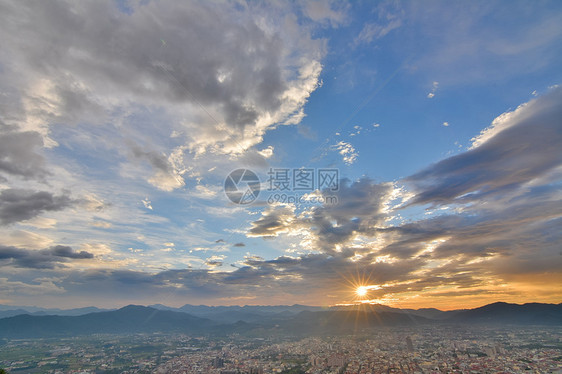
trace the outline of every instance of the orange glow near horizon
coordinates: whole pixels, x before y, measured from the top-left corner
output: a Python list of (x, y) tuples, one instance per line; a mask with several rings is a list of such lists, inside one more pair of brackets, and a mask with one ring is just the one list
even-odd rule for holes
[(562, 292), (558, 286), (562, 280), (562, 276), (555, 274), (534, 274), (530, 276), (509, 276), (503, 281), (483, 282), (480, 286), (469, 289), (450, 285), (444, 285), (418, 290), (404, 290), (409, 282), (401, 283), (402, 290), (393, 292), (396, 288), (397, 283), (377, 284), (373, 276), (358, 272), (351, 276), (342, 276), (347, 285), (340, 302), (330, 305), (361, 305), (378, 304), (396, 308), (407, 309), (434, 308), (445, 311), (463, 309), (472, 309), (498, 302), (517, 304), (533, 303), (534, 302), (541, 303), (558, 304), (562, 302)]

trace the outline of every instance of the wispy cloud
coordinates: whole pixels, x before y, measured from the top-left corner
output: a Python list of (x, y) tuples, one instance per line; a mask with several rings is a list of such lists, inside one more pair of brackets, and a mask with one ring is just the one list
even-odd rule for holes
[(349, 142), (341, 141), (331, 146), (331, 149), (336, 150), (342, 157), (344, 163), (350, 165), (354, 163), (358, 157), (358, 153), (354, 147)]

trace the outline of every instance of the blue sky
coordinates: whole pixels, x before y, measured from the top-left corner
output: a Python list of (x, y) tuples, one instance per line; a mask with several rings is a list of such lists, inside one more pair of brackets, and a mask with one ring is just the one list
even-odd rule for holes
[[(368, 301), (398, 306), (454, 308), (476, 306), (497, 300), (561, 302), (560, 199), (562, 104), (562, 5), (558, 2), (479, 1), (249, 2), (98, 1), (30, 3), (4, 0), (0, 2), (0, 35), (5, 42), (0, 53), (0, 303), (15, 305), (115, 307), (127, 304), (336, 304)], [(269, 169), (292, 171), (301, 168), (338, 170), (339, 190), (267, 191)], [(261, 180), (261, 193), (251, 204), (234, 204), (223, 191), (226, 177), (236, 169), (251, 169)], [(358, 285), (369, 286), (368, 294), (360, 298), (353, 292)], [(278, 193), (303, 202), (280, 201)]]

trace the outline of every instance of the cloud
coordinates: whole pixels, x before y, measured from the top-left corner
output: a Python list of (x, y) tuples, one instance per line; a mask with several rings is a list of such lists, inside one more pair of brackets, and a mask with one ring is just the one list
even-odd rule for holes
[(37, 191), (22, 189), (5, 189), (0, 192), (0, 224), (6, 225), (21, 221), (28, 220), (37, 216), (44, 212), (51, 211), (60, 211), (73, 205), (76, 202), (66, 195), (61, 195), (57, 196), (45, 191)]
[(355, 149), (349, 142), (341, 141), (336, 144), (331, 146), (331, 149), (338, 151), (339, 154), (342, 155), (343, 161), (348, 165), (349, 165), (353, 164), (356, 160), (358, 156), (358, 152)]
[(439, 85), (439, 82), (435, 81), (434, 81), (432, 85), (432, 90), (427, 94), (427, 98), (431, 98), (430, 99), (434, 97)]
[(560, 9), (550, 6), (538, 6), (530, 10), (523, 4), (516, 4), (507, 11), (502, 11), (501, 5), (490, 3), (482, 7), (468, 7), (460, 3), (454, 4), (438, 1), (430, 4), (412, 3), (401, 3), (406, 17), (403, 23), (413, 27), (413, 33), (419, 34), (413, 41), (422, 53), (416, 59), (416, 67), (445, 78), (448, 86), (460, 84), (488, 84), (491, 77), (509, 79), (534, 72), (555, 68), (558, 63), (558, 56), (553, 51), (560, 42), (562, 34)]
[(338, 192), (326, 190), (321, 193), (326, 200), (328, 196), (336, 198), (337, 203), (315, 206), (298, 213), (295, 206), (289, 205), (273, 205), (263, 212), (261, 217), (252, 223), (247, 235), (251, 237), (276, 237), (283, 234), (297, 235), (302, 237), (301, 247), (308, 250), (332, 253), (336, 252), (338, 246), (345, 245), (355, 236), (361, 234), (372, 235), (376, 227), (383, 225), (387, 216), (388, 203), (395, 197), (395, 189), (392, 183), (384, 183), (378, 184), (367, 178), (364, 178), (352, 183), (347, 180), (340, 180)]
[(211, 268), (221, 267), (223, 266), (223, 262), (226, 257), (227, 256), (221, 255), (213, 255), (205, 260), (205, 264)]
[(38, 132), (30, 131), (16, 132), (18, 131), (9, 131), (7, 132), (0, 132), (0, 172), (13, 176), (21, 177), (25, 179), (41, 179), (48, 175), (48, 173), (45, 168), (45, 160), (37, 151), (43, 147), (43, 141), (41, 136)]
[(136, 144), (132, 144), (131, 148), (134, 158), (147, 161), (151, 165), (153, 170), (155, 170), (155, 175), (148, 179), (150, 183), (161, 190), (168, 191), (184, 186), (185, 182), (179, 172), (174, 168), (172, 164), (164, 154), (151, 151), (146, 151)]
[[(248, 268), (232, 275), (263, 280), (266, 274), (277, 271), (311, 283), (309, 274), (318, 272), (317, 282), (337, 282), (327, 274), (322, 275), (320, 269), (331, 269), (324, 265), (331, 262), (334, 270), (353, 278), (362, 273), (377, 288), (370, 291), (375, 299), (394, 298), (411, 303), (422, 291), (438, 303), (445, 294), (462, 296), (472, 289), (482, 303), (498, 297), (515, 300), (526, 296), (513, 283), (525, 284), (525, 290), (539, 290), (545, 287), (544, 277), (559, 277), (561, 232), (557, 228), (560, 224), (562, 207), (560, 189), (562, 154), (557, 145), (561, 143), (562, 89), (554, 88), (551, 92), (497, 118), (490, 129), (485, 130), (470, 150), (439, 162), (403, 180), (411, 190), (402, 190), (391, 184), (377, 184), (368, 179), (342, 184), (337, 194), (339, 204), (311, 207), (300, 211), (287, 206), (270, 207), (250, 228), (248, 235), (268, 238), (291, 235), (299, 237), (300, 256), (295, 258), (283, 256), (273, 260), (246, 260)], [(396, 219), (402, 209), (410, 209), (417, 204), (429, 204), (431, 214), (405, 222)], [(560, 294), (551, 285), (543, 292), (548, 301)], [(318, 268), (303, 267), (305, 263), (318, 264)], [(396, 268), (405, 261), (412, 267)], [(379, 274), (387, 268), (384, 278)]]
[[(131, 299), (151, 301), (171, 295), (186, 297), (200, 301), (227, 302), (233, 298), (254, 298), (264, 303), (294, 302), (327, 303), (353, 299), (353, 281), (373, 285), (368, 294), (375, 301), (394, 299), (404, 304), (416, 302), (420, 294), (443, 306), (445, 294), (472, 303), (484, 303), (495, 299), (519, 301), (530, 291), (549, 302), (561, 294), (544, 279), (560, 279), (560, 225), (562, 206), (559, 186), (561, 161), (559, 151), (554, 146), (561, 116), (557, 105), (560, 93), (556, 90), (509, 113), (501, 127), (472, 149), (439, 162), (404, 180), (409, 190), (400, 189), (396, 183), (378, 183), (367, 178), (354, 181), (341, 181), (338, 191), (321, 191), (322, 196), (335, 195), (339, 203), (301, 207), (290, 205), (271, 205), (248, 227), (247, 236), (266, 238), (295, 251), (270, 259), (249, 255), (226, 270), (223, 256), (210, 256), (200, 265), (208, 268), (168, 270), (156, 273), (122, 269), (95, 269), (76, 271), (69, 267), (61, 270), (67, 278), (55, 284), (68, 295), (88, 294), (93, 298), (123, 303), (122, 294)], [(416, 204), (430, 204), (431, 216), (411, 214), (411, 220), (404, 222), (396, 217), (402, 210), (417, 209)], [(54, 256), (51, 252), (50, 257), (60, 259), (64, 262), (45, 262), (58, 269), (68, 261), (82, 260)], [(45, 263), (31, 261), (32, 265), (49, 270)], [(538, 167), (536, 171), (527, 170), (529, 162)], [(17, 260), (10, 256), (10, 266), (17, 266)], [(447, 177), (459, 183), (442, 183)], [(31, 284), (30, 279), (18, 279), (24, 284)], [(451, 188), (460, 188), (459, 192), (449, 193)]]
[(244, 244), (246, 243), (240, 242), (236, 243), (232, 246), (237, 247), (243, 247), (247, 246)]
[(57, 286), (54, 282), (57, 279), (40, 278), (36, 278), (26, 282), (16, 281), (12, 281), (4, 277), (0, 277), (0, 288), (4, 294), (21, 295), (32, 295), (36, 297), (42, 295), (62, 294), (66, 291), (62, 288)]
[(541, 97), (532, 100), (513, 111), (503, 114), (494, 120), (491, 127), (483, 131), (473, 142), (473, 146), (469, 151), (441, 161), (405, 179), (416, 189), (416, 195), (409, 204), (438, 204), (459, 203), (478, 200), (491, 195), (502, 195), (521, 188), (539, 178), (547, 176), (562, 164), (562, 153), (559, 146), (562, 141), (561, 121), (562, 115), (562, 88), (557, 87)]
[(95, 221), (91, 223), (91, 225), (97, 228), (99, 228), (108, 229), (112, 227), (112, 224), (108, 222), (102, 221)]
[(375, 22), (367, 22), (354, 40), (354, 45), (358, 46), (361, 44), (370, 44), (374, 40), (381, 39), (393, 30), (402, 26), (404, 13), (399, 3), (386, 1), (388, 2), (380, 2), (374, 10), (374, 14)]
[[(316, 22), (325, 23), (329, 23), (335, 27), (347, 21), (347, 13), (342, 3), (325, 0), (311, 0), (302, 2), (304, 15)], [(335, 9), (339, 6), (340, 9)]]
[(297, 228), (296, 222), (295, 211), (294, 206), (282, 205), (274, 205), (265, 210), (257, 221), (253, 222), (251, 227), (247, 234), (250, 237), (273, 237), (277, 236), (281, 233), (286, 233)]
[[(320, 61), (325, 52), (324, 41), (312, 39), (312, 26), (304, 26), (294, 19), (292, 4), (267, 7), (254, 3), (184, 3), (180, 5), (172, 1), (146, 2), (136, 3), (129, 14), (120, 13), (115, 2), (86, 1), (78, 4), (61, 0), (48, 5), (40, 4), (32, 9), (22, 2), (7, 2), (3, 8), (4, 21), (0, 26), (0, 35), (5, 42), (2, 65), (11, 68), (5, 73), (20, 77), (19, 86), (5, 78), (17, 101), (24, 103), (21, 116), (47, 139), (50, 125), (63, 124), (121, 122), (125, 117), (145, 110), (168, 120), (169, 133), (187, 135), (186, 145), (189, 150), (198, 154), (209, 152), (221, 154), (241, 153), (260, 142), (266, 131), (279, 125), (298, 123), (303, 116), (303, 107), (312, 91), (316, 89), (321, 68)], [(318, 21), (340, 22), (342, 13), (333, 10), (324, 2), (306, 4), (307, 15)], [(162, 156), (147, 150), (138, 154), (160, 173), (152, 182), (171, 175)], [(182, 183), (172, 174), (160, 188), (167, 190), (176, 188)]]
[[(406, 189), (368, 179), (342, 182), (340, 190), (314, 192), (325, 197), (336, 195), (338, 203), (312, 206), (271, 205), (251, 223), (246, 236), (268, 238), (286, 254), (270, 259), (249, 255), (226, 270), (223, 255), (198, 259), (197, 269), (184, 269), (193, 258), (162, 258), (162, 237), (175, 242), (177, 251), (229, 251), (222, 238), (215, 245), (200, 236), (220, 238), (222, 233), (204, 231), (204, 225), (188, 227), (196, 232), (185, 242), (183, 222), (148, 214), (133, 215), (131, 207), (152, 209), (150, 186), (136, 181), (125, 186), (127, 201), (113, 195), (121, 181), (85, 187), (110, 196), (114, 209), (94, 196), (76, 202), (87, 209), (87, 217), (43, 214), (60, 211), (75, 204), (68, 193), (39, 192), (36, 186), (0, 190), (0, 223), (17, 226), (15, 232), (2, 227), (1, 265), (11, 279), (0, 278), (1, 296), (14, 300), (26, 292), (49, 304), (88, 294), (88, 302), (117, 303), (162, 300), (171, 295), (228, 304), (254, 298), (264, 303), (307, 302), (330, 303), (325, 295), (336, 295), (335, 302), (345, 299), (350, 279), (364, 279), (373, 284), (372, 298), (395, 297), (406, 300), (423, 295), (487, 295), (514, 297), (510, 281), (525, 284), (528, 290), (560, 295), (547, 280), (560, 279), (560, 182), (561, 170), (560, 91), (559, 87), (496, 119), (491, 126), (474, 139), (470, 150), (436, 163), (403, 180)], [(78, 3), (55, 0), (49, 3), (4, 2), (0, 34), (3, 41), (0, 76), (4, 106), (0, 118), (0, 182), (35, 183), (53, 175), (57, 186), (89, 184), (90, 161), (106, 161), (108, 174), (118, 159), (127, 177), (139, 174), (156, 188), (169, 192), (184, 186), (183, 178), (195, 178), (189, 196), (216, 198), (215, 181), (203, 180), (201, 171), (222, 173), (224, 156), (237, 162), (266, 163), (274, 147), (258, 146), (266, 132), (280, 125), (300, 123), (309, 94), (317, 88), (327, 41), (314, 38), (316, 24), (336, 26), (345, 23), (345, 10), (320, 2), (264, 4), (260, 3), (143, 2), (132, 5), (130, 14), (119, 13), (114, 1), (85, 1)], [(393, 5), (385, 2), (358, 34), (355, 47), (400, 31), (401, 24), (418, 25), (436, 37), (430, 46), (423, 44), (434, 70), (459, 80), (473, 79), (478, 66), (499, 63), (501, 76), (519, 67), (538, 69), (552, 61), (548, 51), (560, 36), (560, 15), (529, 17), (529, 34), (500, 37), (474, 22), (474, 11), (458, 12), (458, 8), (412, 4)], [(107, 245), (83, 243), (78, 225), (103, 228), (117, 248), (142, 248), (138, 262), (111, 260), (116, 255)], [(332, 145), (347, 165), (356, 162), (357, 152), (349, 142)], [(59, 234), (71, 238), (72, 247), (53, 247)], [(78, 155), (74, 168), (59, 158), (66, 151)], [(96, 269), (78, 270), (76, 264), (96, 263)], [(183, 266), (177, 270), (155, 271), (157, 266)], [(228, 217), (239, 220), (241, 212), (231, 209)], [(423, 70), (428, 63), (423, 55), (416, 63)], [(419, 213), (420, 206), (429, 206), (430, 217)], [(451, 67), (463, 70), (463, 74), (446, 74)], [(438, 85), (435, 81), (428, 98), (436, 96)], [(396, 204), (411, 196), (401, 211)], [(398, 214), (403, 211), (410, 219), (404, 222)], [(84, 174), (70, 179), (75, 169)], [(98, 255), (110, 259), (100, 265)], [(295, 6), (303, 12), (295, 17)], [(302, 135), (311, 131), (298, 127)], [(23, 230), (33, 226), (37, 233)], [(55, 223), (60, 232), (50, 231)]]
[(60, 245), (41, 250), (30, 250), (13, 247), (0, 246), (0, 261), (9, 261), (0, 265), (4, 266), (9, 265), (22, 268), (51, 269), (62, 265), (70, 260), (93, 259), (93, 254), (86, 251), (77, 252), (67, 246), (60, 246)]
[(220, 190), (218, 186), (207, 186), (200, 184), (199, 184), (195, 186), (195, 191), (192, 191), (192, 196), (195, 196), (204, 199), (211, 199), (215, 198), (219, 191)]
[(263, 149), (262, 150), (257, 152), (258, 154), (267, 159), (273, 156), (274, 147), (272, 146), (268, 146), (267, 148)]
[(38, 249), (47, 247), (53, 244), (53, 239), (44, 235), (38, 234), (39, 233), (23, 230), (10, 230), (2, 235), (2, 245), (8, 246), (23, 247), (33, 249)]
[[(312, 254), (301, 257), (292, 257), (282, 256), (272, 260), (251, 256), (244, 260), (240, 268), (230, 271), (219, 270), (224, 260), (224, 256), (212, 256), (205, 260), (210, 269), (189, 269), (167, 270), (156, 273), (128, 270), (94, 269), (80, 271), (68, 270), (56, 285), (66, 291), (66, 298), (72, 295), (87, 294), (90, 302), (100, 300), (122, 303), (132, 300), (162, 300), (172, 297), (188, 297), (199, 302), (232, 298), (247, 297), (257, 298), (271, 304), (278, 304), (289, 295), (292, 299), (322, 304), (326, 302), (326, 294), (337, 294), (336, 300), (349, 292), (350, 285), (344, 274), (353, 274), (357, 268), (357, 264), (340, 257), (335, 257), (322, 254)], [(372, 273), (372, 280), (383, 284), (391, 280), (407, 279), (409, 274), (415, 271), (421, 262), (416, 260), (390, 264), (383, 263), (361, 264), (361, 269)]]
[(387, 24), (382, 25), (374, 23), (367, 23), (363, 28), (359, 34), (354, 41), (356, 45), (363, 44), (369, 44), (374, 40), (379, 39), (387, 35), (391, 31), (401, 26), (402, 24), (401, 20), (397, 19), (389, 20)]

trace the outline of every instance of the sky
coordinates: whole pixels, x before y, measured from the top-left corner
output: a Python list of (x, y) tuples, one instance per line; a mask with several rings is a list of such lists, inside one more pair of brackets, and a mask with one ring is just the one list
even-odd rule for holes
[(117, 307), (132, 304), (278, 305), (295, 303), (324, 306), (355, 303), (380, 303), (395, 307), (451, 309), (477, 307), (494, 301), (562, 303), (562, 27), (562, 1), (253, 1), (83, 0), (18, 1), (0, 0), (0, 299), (0, 304), (67, 308), (88, 306)]

